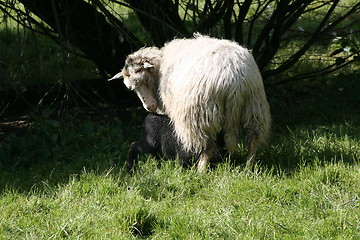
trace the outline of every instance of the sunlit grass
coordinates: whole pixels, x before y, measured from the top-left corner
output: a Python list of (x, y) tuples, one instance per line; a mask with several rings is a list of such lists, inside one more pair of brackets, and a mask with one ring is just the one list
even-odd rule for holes
[(331, 163), (301, 167), (293, 175), (275, 174), (271, 171), (258, 167), (251, 173), (243, 171), (240, 167), (232, 168), (226, 163), (206, 174), (199, 174), (192, 170), (185, 171), (171, 162), (164, 163), (158, 168), (152, 159), (147, 159), (133, 177), (117, 171), (103, 173), (83, 172), (75, 176), (70, 176), (67, 182), (54, 186), (47, 186), (41, 191), (34, 190), (24, 193), (8, 190), (3, 193), (0, 201), (2, 221), (0, 235), (2, 239), (21, 238), (77, 238), (96, 239), (100, 238), (121, 239), (144, 238), (155, 239), (173, 239), (184, 238), (209, 239), (207, 238), (234, 239), (265, 238), (269, 239), (306, 238), (315, 238), (326, 239), (334, 237), (342, 239), (356, 239), (360, 236), (358, 231), (360, 226), (359, 195), (360, 173), (358, 165), (348, 165), (341, 163)]

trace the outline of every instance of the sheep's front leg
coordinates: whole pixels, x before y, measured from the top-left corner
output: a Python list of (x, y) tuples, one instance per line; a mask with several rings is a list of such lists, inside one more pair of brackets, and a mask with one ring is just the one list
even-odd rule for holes
[(212, 148), (204, 151), (203, 152), (200, 156), (197, 168), (198, 172), (204, 172), (206, 170), (211, 158), (212, 158), (213, 152), (213, 148)]

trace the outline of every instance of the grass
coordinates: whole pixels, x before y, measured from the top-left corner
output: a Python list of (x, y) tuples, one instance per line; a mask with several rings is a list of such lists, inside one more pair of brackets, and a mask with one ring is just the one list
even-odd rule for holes
[[(130, 142), (134, 141), (140, 133), (141, 118), (138, 111), (119, 113), (117, 118), (101, 116), (100, 120), (86, 118), (87, 113), (80, 110), (69, 113), (61, 120), (52, 117), (55, 110), (50, 108), (31, 116), (32, 122), (25, 133), (12, 132), (0, 139), (0, 239), (360, 239), (360, 91), (359, 72), (347, 74), (345, 70), (335, 77), (295, 83), (287, 88), (267, 89), (272, 111), (273, 121), (272, 133), (268, 145), (262, 148), (257, 157), (258, 162), (253, 171), (246, 171), (243, 165), (246, 154), (245, 148), (239, 145), (239, 152), (204, 174), (198, 174), (195, 169), (183, 169), (174, 161), (157, 161), (149, 156), (143, 156), (134, 173), (130, 175), (123, 168)], [(0, 63), (0, 87), (13, 87), (59, 82), (70, 80), (94, 77), (93, 66), (90, 62), (79, 62), (75, 56), (68, 55), (59, 47), (41, 38), (37, 38), (37, 47), (32, 41), (32, 36), (25, 33), (14, 35), (8, 28), (0, 33), (0, 41), (6, 47), (0, 47), (3, 58)], [(65, 68), (57, 68), (58, 64)]]
[(169, 162), (157, 168), (155, 162), (149, 159), (134, 176), (127, 176), (112, 170), (105, 173), (84, 172), (69, 178), (68, 182), (54, 186), (45, 185), (45, 189), (39, 191), (35, 189), (27, 193), (7, 190), (1, 197), (2, 218), (1, 239), (60, 239), (64, 238), (79, 239), (135, 239), (139, 238), (158, 239), (329, 239), (359, 239), (359, 233), (359, 167), (340, 164), (328, 164), (324, 166), (305, 166), (289, 177), (258, 168), (252, 173), (247, 173), (238, 168), (233, 169), (227, 164), (223, 164), (210, 173), (201, 175), (193, 171), (185, 171)]
[(358, 74), (325, 80), (331, 85), (325, 83), (313, 88), (314, 93), (302, 100), (293, 92), (293, 102), (282, 103), (276, 94), (270, 95), (274, 121), (272, 136), (268, 145), (259, 152), (257, 165), (253, 171), (245, 171), (243, 163), (246, 153), (244, 148), (240, 145), (239, 152), (204, 174), (198, 174), (195, 169), (183, 169), (174, 161), (157, 161), (149, 156), (143, 156), (135, 172), (131, 176), (123, 168), (129, 143), (138, 137), (141, 118), (133, 116), (131, 123), (119, 118), (93, 121), (75, 117), (84, 113), (70, 114), (62, 121), (51, 118), (52, 110), (34, 116), (34, 121), (24, 136), (10, 134), (0, 144), (1, 167), (0, 172), (0, 239), (245, 239), (360, 239), (360, 139), (359, 88)]

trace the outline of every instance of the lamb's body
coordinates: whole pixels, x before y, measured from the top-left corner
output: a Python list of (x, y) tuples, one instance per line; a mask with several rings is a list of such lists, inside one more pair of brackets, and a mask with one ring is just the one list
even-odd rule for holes
[[(185, 166), (189, 166), (192, 162), (192, 160), (199, 158), (199, 154), (194, 153), (184, 150), (178, 140), (175, 134), (174, 129), (168, 117), (163, 115), (149, 114), (145, 119), (142, 126), (140, 140), (132, 143), (129, 149), (127, 163), (127, 167), (128, 171), (132, 170), (135, 164), (139, 154), (143, 154), (147, 153), (156, 156), (161, 156), (165, 159), (179, 159), (181, 165)], [(213, 160), (218, 161), (222, 156), (221, 147), (221, 143), (218, 143), (219, 147), (216, 147), (215, 155)]]
[[(176, 39), (166, 44), (162, 49), (152, 48), (143, 48), (128, 57), (122, 73), (126, 85), (137, 92), (145, 108), (150, 111), (154, 111), (168, 115), (174, 125), (175, 133), (186, 151), (200, 152), (202, 156), (199, 163), (199, 169), (203, 169), (207, 162), (211, 158), (215, 144), (216, 137), (220, 132), (224, 133), (225, 148), (230, 152), (234, 152), (240, 142), (240, 134), (242, 127), (247, 132), (247, 142), (249, 150), (247, 162), (252, 163), (259, 144), (264, 142), (268, 134), (271, 121), (269, 106), (265, 94), (261, 76), (258, 68), (250, 52), (236, 43), (226, 40), (222, 40), (201, 36), (192, 39)], [(140, 66), (146, 62), (148, 67)]]

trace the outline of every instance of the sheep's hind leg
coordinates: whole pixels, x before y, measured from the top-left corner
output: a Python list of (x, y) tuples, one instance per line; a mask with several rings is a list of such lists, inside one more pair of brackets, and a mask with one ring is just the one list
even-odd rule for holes
[(201, 153), (198, 163), (197, 167), (197, 171), (200, 172), (204, 172), (209, 164), (211, 157), (212, 159), (213, 152), (213, 148), (209, 148), (211, 149), (207, 149)]
[(248, 152), (246, 160), (246, 167), (247, 167), (251, 168), (254, 164), (255, 163), (255, 159), (257, 148), (259, 143), (258, 142), (259, 137), (257, 133), (250, 131), (248, 131), (247, 136), (247, 142)]

